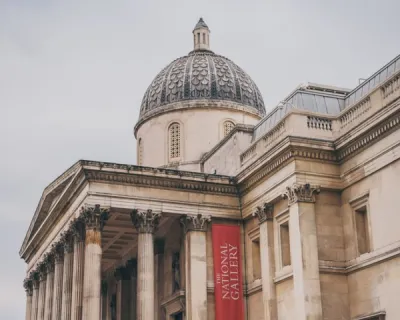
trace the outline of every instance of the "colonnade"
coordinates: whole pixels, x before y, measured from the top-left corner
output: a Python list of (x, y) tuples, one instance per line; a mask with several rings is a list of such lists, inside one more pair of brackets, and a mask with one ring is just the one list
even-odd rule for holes
[[(97, 320), (106, 318), (104, 309), (107, 308), (107, 291), (106, 284), (101, 281), (101, 262), (102, 258), (101, 237), (102, 231), (109, 214), (108, 210), (97, 205), (93, 207), (84, 207), (79, 217), (73, 220), (58, 242), (52, 245), (50, 252), (44, 255), (43, 259), (24, 282), (27, 295), (26, 306), (26, 320)], [(131, 214), (132, 223), (138, 232), (138, 248), (137, 259), (128, 261), (127, 267), (117, 269), (115, 275), (120, 286), (118, 303), (130, 304), (129, 310), (130, 318), (140, 320), (154, 320), (158, 317), (155, 305), (156, 300), (155, 291), (155, 266), (154, 235), (162, 215), (151, 210), (143, 211), (133, 210)], [(186, 250), (194, 253), (190, 246), (196, 245), (196, 255), (203, 255), (201, 265), (196, 266), (197, 279), (191, 279), (186, 283), (192, 283), (188, 290), (188, 294), (195, 299), (191, 303), (193, 312), (186, 312), (186, 319), (200, 320), (205, 319), (207, 308), (206, 273), (206, 233), (207, 225), (211, 218), (199, 215), (194, 217), (186, 216), (181, 219), (187, 238), (191, 239)], [(135, 301), (125, 301), (121, 299), (124, 291), (131, 297), (135, 296)], [(135, 284), (135, 289), (131, 285), (127, 286), (122, 282), (129, 279), (129, 284)], [(120, 309), (128, 310), (126, 306), (120, 306)], [(119, 315), (118, 319), (127, 318)], [(196, 312), (200, 307), (202, 312)], [(203, 288), (199, 289), (196, 284)], [(200, 246), (202, 250), (198, 252)], [(129, 278), (134, 275), (134, 279)]]

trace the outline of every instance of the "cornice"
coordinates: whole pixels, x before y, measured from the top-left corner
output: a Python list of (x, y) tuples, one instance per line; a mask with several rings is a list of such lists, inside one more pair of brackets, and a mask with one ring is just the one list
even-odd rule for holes
[(235, 195), (237, 194), (237, 190), (236, 186), (232, 180), (226, 184), (209, 181), (199, 181), (187, 180), (153, 176), (147, 176), (132, 174), (91, 170), (87, 169), (85, 172), (85, 176), (88, 181), (92, 181), (109, 183), (128, 184), (132, 185), (171, 189), (176, 189), (187, 190), (193, 192), (202, 192)]

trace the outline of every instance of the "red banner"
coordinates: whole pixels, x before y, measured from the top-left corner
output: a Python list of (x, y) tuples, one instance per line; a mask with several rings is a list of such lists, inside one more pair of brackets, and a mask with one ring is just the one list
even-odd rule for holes
[(242, 274), (241, 268), (242, 264), (240, 246), (241, 241), (240, 232), (240, 226), (230, 225), (218, 225), (212, 224), (212, 231), (213, 252), (214, 268), (214, 282), (215, 306), (216, 320), (244, 320), (243, 299)]

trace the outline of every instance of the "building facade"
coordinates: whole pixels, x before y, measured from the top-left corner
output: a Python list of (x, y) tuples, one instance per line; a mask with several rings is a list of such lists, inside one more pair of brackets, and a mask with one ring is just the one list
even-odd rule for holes
[[(329, 320), (346, 319), (395, 320), (400, 318), (400, 239), (397, 200), (400, 175), (400, 55), (352, 90), (310, 83), (298, 87), (267, 115), (260, 91), (250, 77), (232, 61), (211, 51), (209, 26), (201, 18), (193, 31), (194, 50), (166, 66), (155, 78), (144, 95), (139, 118), (134, 130), (137, 141), (137, 165), (130, 165), (81, 160), (68, 169), (44, 190), (19, 253), (28, 265), (24, 285), (27, 294), (26, 320), (101, 320), (244, 319), (248, 320), (319, 319)], [(238, 289), (232, 305), (239, 308), (233, 318), (221, 307), (225, 296), (220, 297), (220, 274), (216, 272), (216, 264), (223, 270), (223, 261), (216, 260), (216, 239), (225, 235), (216, 226), (231, 227), (238, 231), (240, 245), (234, 253), (229, 252), (230, 281), (235, 267), (239, 278), (238, 284), (230, 284), (229, 290)]]

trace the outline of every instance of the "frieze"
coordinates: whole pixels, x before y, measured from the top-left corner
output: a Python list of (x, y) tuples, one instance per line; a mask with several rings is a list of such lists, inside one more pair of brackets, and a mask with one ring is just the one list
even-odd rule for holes
[(97, 181), (107, 181), (113, 183), (125, 183), (135, 185), (141, 185), (145, 186), (186, 190), (204, 192), (227, 194), (237, 195), (236, 185), (227, 185), (207, 183), (179, 180), (168, 180), (162, 177), (159, 178), (147, 176), (126, 175), (109, 172), (86, 171), (85, 174), (88, 180)]
[(161, 213), (158, 213), (154, 212), (150, 209), (149, 209), (145, 211), (139, 211), (138, 209), (134, 209), (131, 213), (131, 219), (133, 224), (139, 233), (154, 233), (156, 230), (158, 226), (159, 222), (161, 218)]
[(315, 201), (315, 194), (321, 193), (320, 192), (320, 187), (318, 186), (311, 185), (307, 183), (305, 184), (298, 184), (296, 183), (291, 186), (286, 186), (286, 191), (282, 194), (282, 198), (287, 198), (288, 200), (288, 204), (289, 206), (295, 203), (300, 202), (305, 202), (314, 203)]
[(258, 218), (260, 224), (268, 220), (272, 220), (273, 218), (273, 212), (274, 208), (273, 204), (268, 203), (264, 203), (262, 207), (260, 206), (257, 207), (255, 212), (252, 214), (253, 216)]
[(183, 226), (185, 234), (189, 231), (203, 231), (203, 232), (207, 231), (208, 225), (211, 221), (211, 216), (203, 216), (202, 214), (199, 214), (195, 215), (187, 215), (183, 217), (181, 217), (180, 221)]

